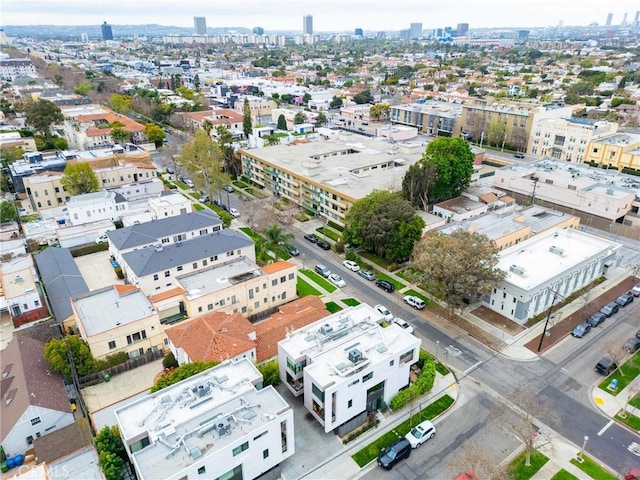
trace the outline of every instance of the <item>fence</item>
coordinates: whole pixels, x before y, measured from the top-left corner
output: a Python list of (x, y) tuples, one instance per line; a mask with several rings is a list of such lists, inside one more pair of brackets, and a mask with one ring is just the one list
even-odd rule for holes
[(122, 364), (97, 372), (79, 378), (79, 383), (81, 388), (103, 382), (107, 374), (110, 377), (133, 369), (161, 358), (165, 355), (162, 350), (156, 350), (128, 360)]

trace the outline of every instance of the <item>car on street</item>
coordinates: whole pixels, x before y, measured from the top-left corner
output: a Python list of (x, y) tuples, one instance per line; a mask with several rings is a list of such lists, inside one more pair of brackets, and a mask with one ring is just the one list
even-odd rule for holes
[(634, 296), (635, 297), (639, 297), (640, 295), (640, 283), (638, 283), (632, 288), (630, 294), (631, 292)]
[(408, 295), (404, 297), (404, 302), (409, 305), (419, 310), (424, 309), (426, 305), (424, 301), (420, 298), (416, 296)]
[(337, 274), (333, 273), (329, 275), (328, 279), (335, 285), (340, 288), (344, 287), (346, 286), (346, 282)]
[(412, 326), (407, 322), (403, 319), (398, 317), (396, 317), (391, 321), (397, 325), (404, 329), (409, 333), (413, 333), (414, 330)]
[(366, 270), (362, 270), (362, 269), (357, 272), (358, 274), (359, 275), (369, 281), (371, 281), (375, 280), (375, 276), (372, 271)]
[(636, 333), (636, 338), (640, 339), (640, 331), (639, 329)]
[(190, 188), (194, 188), (195, 186), (194, 182), (188, 178), (185, 178), (183, 181), (183, 183), (187, 185)]
[(232, 207), (227, 211), (235, 218), (236, 218), (240, 216), (240, 212), (236, 209)]
[(376, 286), (384, 290), (389, 293), (395, 292), (395, 288), (394, 284), (386, 280), (377, 280), (376, 282)]
[(607, 376), (617, 369), (617, 363), (607, 356), (601, 358), (594, 368), (596, 372), (602, 375)]
[(328, 267), (327, 267), (323, 265), (319, 264), (315, 266), (315, 272), (323, 276), (323, 277), (328, 278), (331, 274), (331, 272)]
[(106, 233), (105, 233), (95, 239), (95, 243), (98, 244), (106, 243), (108, 240)]
[(525, 157), (523, 153), (517, 153), (513, 155), (514, 157), (515, 158), (522, 159), (526, 158)]
[(232, 186), (228, 185), (224, 185), (223, 188), (226, 192), (231, 193), (233, 193), (234, 192), (234, 188)]
[(636, 338), (630, 338), (624, 343), (624, 348), (627, 353), (634, 353), (640, 349), (640, 339)]
[(572, 335), (573, 336), (577, 338), (581, 338), (588, 333), (591, 328), (590, 324), (586, 322), (585, 322), (578, 325), (573, 329), (571, 333)]
[(213, 203), (215, 203), (213, 204), (219, 207), (222, 207), (223, 203), (218, 199), (214, 199)]
[(284, 246), (286, 247), (285, 248), (290, 255), (295, 257), (299, 256), (300, 252), (299, 251), (294, 245), (288, 244)]
[(409, 442), (406, 438), (402, 438), (395, 441), (389, 446), (382, 451), (378, 457), (377, 462), (383, 469), (390, 470), (400, 461), (409, 457), (412, 449)]
[(200, 197), (199, 200), (200, 203), (207, 203), (211, 200), (210, 199), (209, 195), (204, 195)]
[(604, 322), (604, 321), (607, 317), (603, 313), (599, 312), (597, 312), (597, 313), (590, 316), (585, 322), (592, 326), (590, 327), (595, 327), (599, 325)]
[(619, 311), (619, 304), (615, 302), (611, 302), (601, 308), (600, 311), (602, 313), (607, 317), (610, 317), (615, 314)]
[(384, 305), (378, 304), (373, 307), (384, 317), (385, 322), (386, 321), (392, 321), (394, 317), (391, 313)]
[(634, 301), (634, 295), (631, 293), (626, 293), (621, 295), (615, 300), (615, 304), (616, 303), (622, 307), (624, 307), (628, 305)]
[(166, 167), (166, 173), (170, 174), (174, 174), (175, 172), (174, 168), (170, 166)]
[(346, 268), (354, 272), (358, 272), (360, 269), (359, 265), (354, 261), (350, 260), (346, 260), (342, 263), (345, 268)]
[(436, 429), (432, 422), (428, 420), (426, 420), (421, 423), (413, 428), (411, 430), (405, 437), (409, 442), (414, 449), (419, 447), (428, 440), (434, 437)]
[(316, 245), (322, 249), (325, 250), (330, 250), (331, 247), (330, 247), (329, 243), (328, 243), (324, 241), (317, 241)]
[(317, 243), (318, 239), (315, 235), (311, 234), (305, 234), (303, 238), (312, 243)]

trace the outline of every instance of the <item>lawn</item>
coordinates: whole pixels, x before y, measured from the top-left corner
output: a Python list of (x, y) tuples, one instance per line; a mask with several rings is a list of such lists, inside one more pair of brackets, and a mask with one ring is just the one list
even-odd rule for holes
[(247, 227), (241, 227), (238, 229), (247, 235), (255, 242), (260, 241), (261, 237), (258, 233), (254, 232), (251, 228)]
[(190, 188), (187, 185), (180, 181), (176, 181), (175, 184), (177, 187), (183, 190), (187, 190)]
[(406, 285), (395, 279), (383, 273), (376, 273), (376, 278), (380, 280), (386, 280), (394, 284), (396, 290), (399, 290), (405, 287), (406, 287)]
[(205, 207), (197, 203), (194, 203), (193, 206), (194, 210), (199, 211), (204, 210), (205, 208)]
[(415, 296), (421, 299), (425, 302), (426, 306), (429, 307), (434, 305), (432, 301), (424, 295), (412, 289), (409, 290), (403, 293), (404, 296), (408, 295)]
[(300, 272), (304, 274), (330, 293), (332, 293), (338, 288), (328, 281), (323, 277), (317, 274), (313, 271), (308, 269), (300, 270)]
[(337, 303), (331, 301), (326, 303), (325, 306), (330, 313), (336, 313), (342, 310), (344, 308), (340, 307)]
[(342, 302), (348, 306), (352, 307), (355, 306), (360, 305), (360, 302), (357, 300), (353, 298), (344, 298), (346, 299), (342, 299)]
[(429, 405), (416, 415), (400, 424), (394, 429), (386, 433), (364, 448), (352, 455), (355, 462), (361, 467), (363, 467), (376, 458), (382, 449), (389, 445), (398, 438), (402, 437), (408, 433), (412, 427), (426, 419), (432, 420), (451, 406), (454, 401), (450, 396), (446, 395)]
[[(615, 396), (621, 391), (633, 380), (640, 374), (640, 351), (638, 351), (623, 364), (614, 372), (602, 382), (600, 383), (599, 388), (604, 391), (610, 393)], [(618, 386), (615, 392), (608, 390), (607, 387), (613, 379), (618, 379)]]
[(618, 413), (615, 417), (615, 419), (625, 424), (636, 431), (640, 431), (640, 418), (632, 414), (627, 412), (624, 418)]
[(247, 184), (239, 180), (237, 180), (232, 182), (233, 185), (238, 188), (241, 189), (247, 188), (248, 186)]
[(298, 276), (297, 281), (296, 288), (299, 296), (302, 297), (309, 295), (321, 296), (323, 294), (316, 289), (308, 283)]
[(368, 260), (381, 267), (388, 270), (390, 266), (391, 266), (393, 262), (388, 261), (377, 256), (371, 253), (362, 251), (364, 252), (359, 252), (360, 255)]
[(552, 480), (580, 480), (575, 476), (569, 472), (563, 469), (562, 469), (556, 473), (551, 479)]
[(537, 451), (533, 450), (530, 453), (531, 466), (525, 466), (526, 458), (526, 451), (524, 451), (519, 455), (509, 464), (508, 471), (512, 480), (528, 480), (531, 478), (548, 462), (549, 458)]
[(635, 395), (634, 398), (629, 401), (629, 404), (636, 408), (640, 408), (640, 395)]
[(335, 242), (339, 241), (340, 239), (340, 234), (328, 228), (320, 227), (315, 230), (320, 234), (321, 238), (323, 236), (328, 237)]
[(599, 465), (593, 460), (587, 456), (583, 455), (583, 462), (579, 462), (575, 459), (571, 459), (570, 463), (574, 465), (584, 472), (592, 478), (596, 480), (616, 480), (618, 477), (613, 475)]

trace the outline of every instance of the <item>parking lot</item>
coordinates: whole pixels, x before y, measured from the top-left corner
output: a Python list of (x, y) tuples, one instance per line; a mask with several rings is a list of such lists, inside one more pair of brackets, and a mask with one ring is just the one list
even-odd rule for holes
[(116, 284), (124, 284), (124, 280), (118, 279), (110, 263), (108, 250), (92, 254), (74, 258), (75, 262), (90, 290), (94, 290)]

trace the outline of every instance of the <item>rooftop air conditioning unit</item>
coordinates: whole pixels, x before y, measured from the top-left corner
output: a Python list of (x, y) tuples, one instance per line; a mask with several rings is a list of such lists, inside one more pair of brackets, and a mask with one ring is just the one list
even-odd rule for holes
[(550, 252), (559, 256), (564, 256), (565, 252), (565, 250), (559, 247), (553, 246), (552, 245), (549, 249)]
[(354, 349), (348, 352), (348, 359), (351, 363), (356, 364), (363, 360), (363, 356), (361, 351), (357, 349)]
[(526, 272), (525, 269), (517, 265), (511, 265), (510, 269), (510, 272), (514, 273), (520, 276), (524, 276), (525, 272)]
[(320, 331), (323, 335), (327, 335), (331, 333), (333, 331), (333, 327), (330, 324), (326, 323), (320, 327)]

